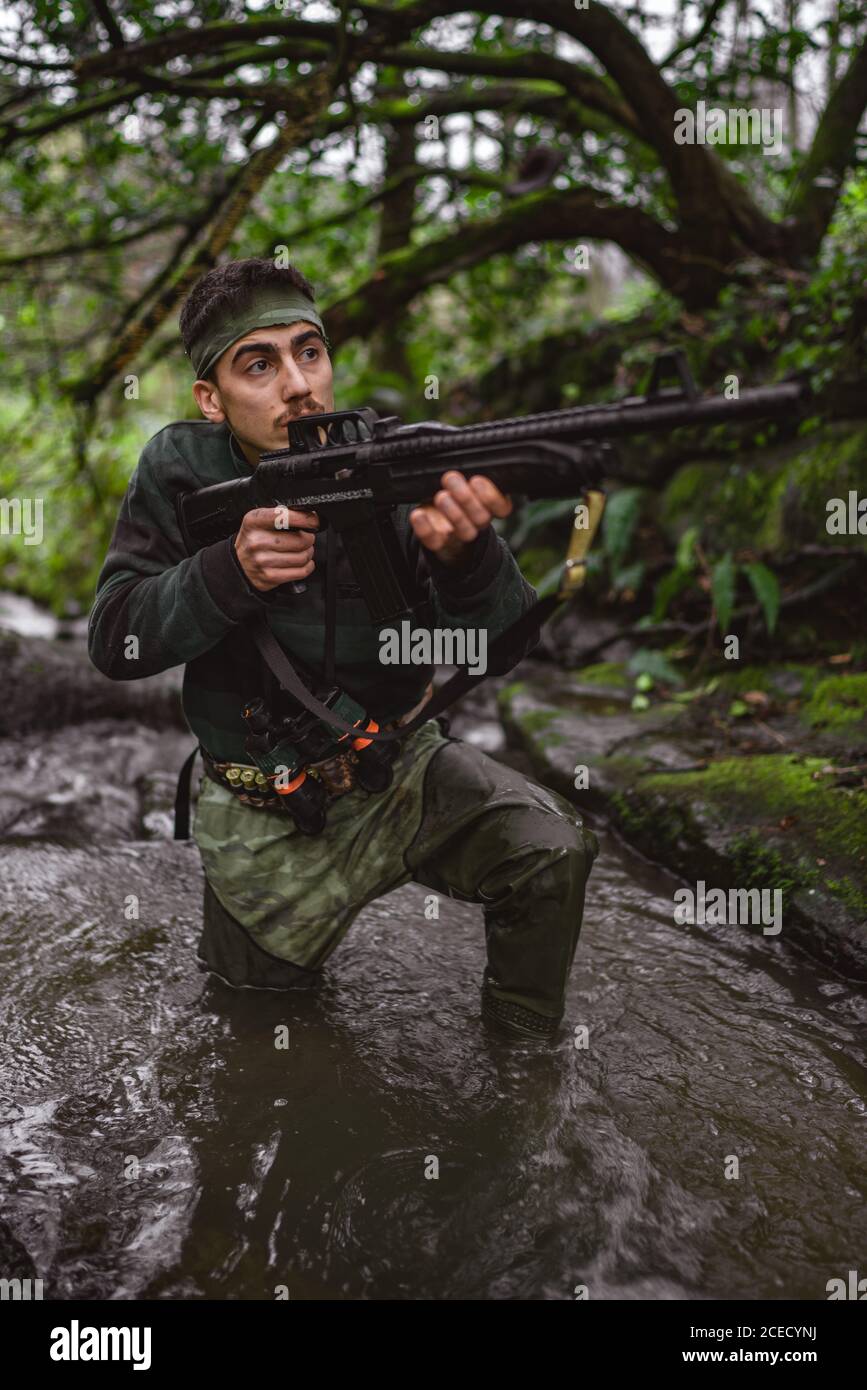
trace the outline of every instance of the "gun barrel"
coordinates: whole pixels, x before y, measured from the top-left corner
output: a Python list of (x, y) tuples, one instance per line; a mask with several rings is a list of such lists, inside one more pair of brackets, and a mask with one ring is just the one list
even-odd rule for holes
[(370, 461), (385, 461), (434, 453), (456, 452), (471, 446), (514, 444), (526, 439), (568, 439), (580, 442), (621, 437), (648, 431), (665, 431), (681, 426), (704, 426), (752, 418), (767, 419), (799, 413), (809, 393), (803, 381), (789, 381), (778, 385), (745, 390), (736, 398), (714, 396), (691, 399), (679, 393), (675, 397), (633, 398), (601, 406), (575, 407), (492, 423), (475, 424), (448, 431), (402, 434), (400, 429), (361, 448)]

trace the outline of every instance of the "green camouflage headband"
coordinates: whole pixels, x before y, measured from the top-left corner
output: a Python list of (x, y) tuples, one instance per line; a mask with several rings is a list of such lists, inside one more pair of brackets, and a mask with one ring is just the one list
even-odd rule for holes
[(293, 289), (285, 290), (268, 287), (254, 292), (246, 308), (240, 312), (227, 309), (216, 318), (203, 336), (193, 343), (188, 353), (197, 379), (202, 378), (224, 352), (235, 342), (256, 328), (282, 324), (290, 325), (303, 319), (317, 327), (330, 351), (321, 319), (312, 300), (300, 291)]

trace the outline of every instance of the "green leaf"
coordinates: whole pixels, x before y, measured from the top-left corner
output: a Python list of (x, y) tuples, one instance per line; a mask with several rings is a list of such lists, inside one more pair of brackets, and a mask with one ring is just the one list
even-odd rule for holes
[(545, 597), (557, 589), (563, 570), (563, 562), (558, 562), (557, 565), (553, 566), (534, 587), (539, 598)]
[(728, 711), (729, 717), (739, 718), (749, 714), (749, 707), (744, 701), (737, 699), (731, 703)]
[(721, 633), (725, 634), (734, 607), (736, 567), (729, 551), (713, 568), (711, 578), (711, 590), (718, 623)]
[[(509, 539), (511, 547), (515, 550), (520, 549), (535, 530), (549, 522), (559, 520), (567, 515), (574, 514), (574, 510), (581, 498), (570, 499), (540, 499), (529, 503), (524, 507), (521, 517)], [(567, 534), (563, 540), (564, 555), (569, 538)]]
[(647, 710), (650, 706), (650, 701), (646, 695), (641, 693), (634, 695), (631, 704), (631, 708), (636, 711), (642, 711)]
[(629, 487), (612, 494), (608, 499), (603, 517), (602, 530), (603, 547), (615, 570), (620, 568), (626, 556), (640, 513), (645, 490), (638, 487)]
[(664, 617), (673, 598), (677, 596), (691, 581), (691, 572), (685, 568), (676, 566), (662, 576), (655, 586), (651, 616), (652, 622), (660, 622)]
[(777, 578), (769, 568), (760, 562), (755, 562), (743, 566), (756, 597), (762, 609), (768, 633), (773, 634), (778, 616), (780, 600), (780, 590)]
[(654, 685), (653, 677), (646, 671), (638, 675), (636, 682), (636, 689), (641, 692), (646, 692), (652, 689)]
[(627, 589), (636, 591), (640, 588), (645, 572), (645, 565), (643, 561), (639, 561), (624, 568), (617, 570), (613, 577), (613, 585), (617, 593)]
[(690, 569), (694, 567), (694, 547), (699, 534), (699, 529), (696, 525), (685, 530), (678, 543), (674, 561), (676, 569)]
[(642, 673), (651, 677), (653, 681), (668, 684), (683, 685), (683, 678), (663, 653), (651, 648), (637, 650), (630, 659), (627, 665), (627, 669), (631, 674)]

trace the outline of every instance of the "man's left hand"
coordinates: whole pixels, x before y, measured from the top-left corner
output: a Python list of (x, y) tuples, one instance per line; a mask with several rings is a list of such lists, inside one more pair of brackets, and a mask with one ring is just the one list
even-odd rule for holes
[(441, 480), (444, 489), (436, 494), (432, 503), (422, 505), (409, 513), (409, 522), (422, 545), (434, 553), (444, 565), (459, 565), (468, 546), (491, 521), (494, 516), (505, 517), (514, 509), (511, 499), (503, 494), (490, 479), (477, 474), (467, 479), (455, 470), (444, 473)]

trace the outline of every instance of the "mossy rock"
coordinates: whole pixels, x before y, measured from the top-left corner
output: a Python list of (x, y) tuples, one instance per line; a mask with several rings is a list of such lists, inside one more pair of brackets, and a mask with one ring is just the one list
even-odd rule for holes
[(714, 555), (752, 543), (759, 551), (782, 555), (809, 543), (867, 548), (867, 536), (831, 536), (826, 529), (828, 500), (834, 497), (846, 498), (850, 490), (867, 497), (867, 426), (832, 424), (801, 440), (762, 451), (739, 454), (731, 458), (685, 463), (672, 477), (657, 503), (657, 519), (670, 541), (674, 544), (688, 527), (696, 527)]
[(801, 712), (801, 719), (811, 727), (839, 729), (862, 723), (867, 717), (867, 674), (849, 674), (816, 679), (809, 698)]
[(762, 691), (770, 697), (785, 698), (801, 697), (810, 692), (818, 679), (815, 667), (794, 663), (781, 663), (776, 665), (735, 667), (717, 675), (718, 690), (727, 695), (736, 696), (752, 690)]
[(624, 663), (608, 662), (602, 662), (568, 672), (569, 676), (579, 685), (589, 685), (626, 690), (629, 686), (630, 680)]
[(550, 747), (560, 746), (566, 742), (565, 737), (550, 728), (558, 719), (558, 711), (551, 709), (538, 709), (517, 715), (517, 721), (522, 731), (532, 737), (541, 750)]
[(816, 777), (826, 760), (774, 754), (718, 761), (699, 771), (659, 773), (643, 776), (610, 800), (623, 835), (644, 852), (694, 881), (701, 878), (718, 887), (781, 890), (788, 934), (810, 952), (861, 977), (867, 976), (867, 794), (831, 786)]
[[(739, 697), (750, 690), (762, 691), (773, 701), (795, 710), (798, 718), (814, 736), (810, 744), (816, 752), (843, 752), (863, 742), (867, 747), (867, 673), (829, 675), (820, 668), (794, 663), (780, 663), (762, 667), (754, 665), (717, 674), (717, 696), (726, 700)], [(798, 702), (793, 708), (789, 701)]]
[(834, 547), (867, 549), (867, 535), (831, 535), (827, 529), (829, 499), (837, 497), (846, 499), (850, 490), (855, 490), (862, 497), (867, 496), (867, 425), (857, 429), (837, 425), (827, 427), (808, 440), (780, 473), (770, 490), (767, 512), (758, 539), (758, 546), (779, 553), (798, 549), (801, 545), (815, 542)]

